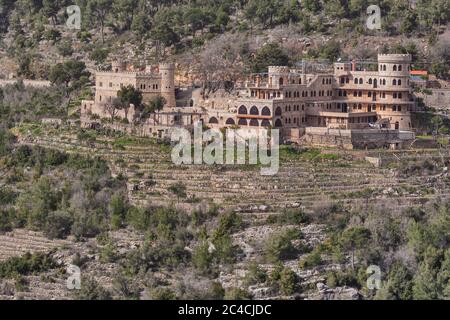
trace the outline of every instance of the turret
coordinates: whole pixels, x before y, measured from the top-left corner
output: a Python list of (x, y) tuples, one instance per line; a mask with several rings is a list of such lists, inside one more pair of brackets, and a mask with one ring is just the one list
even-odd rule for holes
[(112, 62), (112, 71), (116, 73), (122, 72), (126, 71), (127, 63), (121, 60), (117, 60)]
[(379, 54), (378, 57), (379, 71), (380, 75), (385, 76), (397, 76), (395, 77), (402, 76), (409, 77), (410, 70), (410, 66), (412, 61), (412, 58), (410, 54)]
[(176, 107), (175, 90), (175, 66), (172, 64), (159, 64), (159, 70), (161, 77), (161, 96), (166, 99), (166, 107)]

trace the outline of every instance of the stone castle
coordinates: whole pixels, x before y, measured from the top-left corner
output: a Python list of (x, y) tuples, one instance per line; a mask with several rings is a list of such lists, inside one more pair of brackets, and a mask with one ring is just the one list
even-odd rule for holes
[[(339, 62), (334, 64), (334, 70), (326, 71), (309, 71), (305, 67), (294, 69), (283, 66), (273, 66), (268, 68), (268, 73), (252, 75), (237, 94), (226, 99), (210, 99), (209, 104), (193, 94), (190, 106), (177, 106), (175, 90), (175, 67), (171, 64), (162, 64), (158, 67), (147, 67), (145, 71), (127, 71), (124, 63), (119, 62), (113, 63), (111, 72), (97, 72), (95, 100), (82, 102), (82, 121), (84, 125), (92, 125), (108, 115), (105, 109), (117, 96), (117, 92), (122, 86), (132, 85), (142, 92), (144, 104), (159, 95), (165, 97), (166, 105), (163, 110), (152, 115), (144, 124), (128, 129), (141, 135), (162, 137), (168, 135), (173, 127), (181, 126), (191, 128), (196, 121), (201, 121), (209, 127), (220, 128), (238, 126), (242, 128), (275, 128), (280, 129), (282, 141), (320, 145), (341, 146), (347, 148), (367, 148), (384, 147), (399, 148), (406, 147), (414, 138), (411, 121), (411, 112), (415, 111), (415, 103), (410, 82), (411, 56), (406, 54), (379, 55), (376, 63)], [(120, 110), (117, 117), (127, 119), (131, 124), (135, 116), (134, 106), (130, 106), (130, 111)]]

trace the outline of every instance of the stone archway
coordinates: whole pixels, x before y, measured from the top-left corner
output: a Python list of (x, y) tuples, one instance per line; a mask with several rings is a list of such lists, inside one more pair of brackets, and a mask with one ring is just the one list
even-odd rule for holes
[(262, 110), (261, 115), (266, 116), (271, 116), (271, 111), (268, 107), (264, 107)]
[(246, 107), (242, 105), (243, 106), (240, 106), (238, 110), (238, 114), (244, 114), (244, 115), (248, 114), (248, 111)]
[(250, 111), (250, 115), (259, 115), (259, 111), (257, 107), (256, 106), (252, 106), (254, 107), (251, 107)]
[(226, 125), (235, 125), (235, 120), (232, 118), (228, 118), (226, 121)]
[(247, 124), (248, 124), (246, 119), (239, 119), (238, 124), (240, 126), (247, 126)]
[(218, 124), (219, 122), (217, 118), (215, 117), (211, 117), (209, 120), (209, 124)]

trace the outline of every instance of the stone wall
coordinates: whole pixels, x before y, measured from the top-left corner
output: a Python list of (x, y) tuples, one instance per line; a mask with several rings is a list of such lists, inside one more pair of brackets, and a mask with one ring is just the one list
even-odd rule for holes
[(430, 95), (423, 95), (424, 102), (427, 106), (432, 107), (439, 109), (443, 109), (450, 110), (450, 89), (432, 89), (432, 94)]
[(335, 146), (342, 147), (346, 149), (363, 149), (386, 148), (408, 148), (415, 138), (414, 133), (407, 131), (401, 131), (385, 129), (348, 130), (344, 130), (321, 128), (306, 128), (303, 141), (308, 144), (323, 146)]

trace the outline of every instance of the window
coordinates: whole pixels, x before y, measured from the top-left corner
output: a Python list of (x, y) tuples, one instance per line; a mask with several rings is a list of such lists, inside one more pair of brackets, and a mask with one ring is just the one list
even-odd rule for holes
[(359, 84), (363, 84), (363, 79), (361, 77), (359, 80)]
[(395, 64), (393, 67), (393, 71), (397, 71), (397, 66)]
[(238, 111), (239, 114), (247, 114), (248, 112), (247, 113), (247, 108), (245, 106), (241, 106)]
[(401, 79), (398, 80), (398, 85), (401, 86), (402, 82), (401, 83)]
[(218, 124), (219, 123), (217, 118), (213, 117), (211, 119), (210, 117), (209, 123), (212, 124)]
[(402, 65), (399, 65), (398, 67), (398, 71), (402, 71)]
[(397, 85), (397, 81), (395, 78), (392, 83), (394, 86)]
[(252, 106), (254, 107), (251, 107), (250, 112), (251, 115), (259, 115), (259, 111), (257, 107), (256, 106)]

